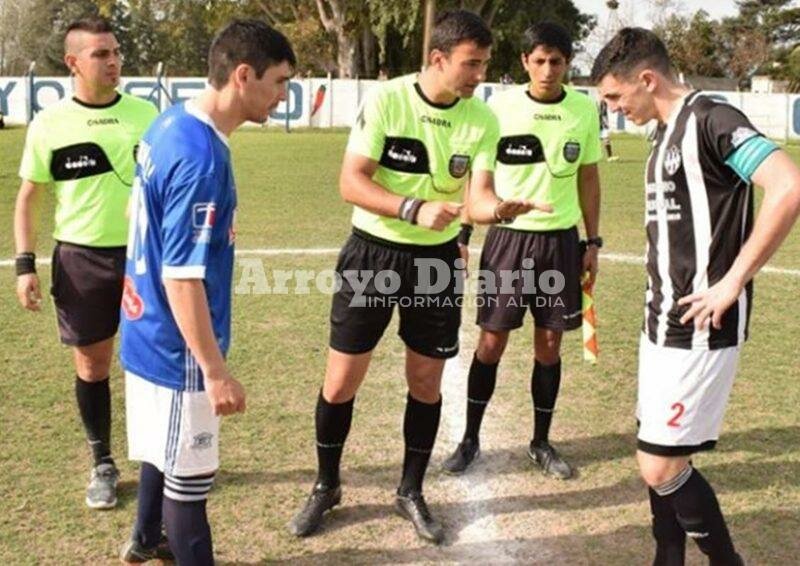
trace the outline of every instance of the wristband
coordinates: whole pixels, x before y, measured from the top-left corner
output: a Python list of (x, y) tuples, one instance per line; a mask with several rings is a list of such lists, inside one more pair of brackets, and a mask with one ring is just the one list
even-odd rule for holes
[(401, 220), (409, 222), (411, 224), (416, 224), (419, 211), (421, 207), (426, 201), (414, 198), (406, 198), (401, 205), (398, 216)]
[(457, 242), (459, 245), (468, 246), (473, 230), (474, 229), (472, 225), (466, 223), (462, 223), (460, 231), (458, 235)]
[(16, 275), (19, 276), (32, 273), (36, 274), (35, 259), (35, 253), (31, 252), (24, 252), (17, 255), (15, 259)]

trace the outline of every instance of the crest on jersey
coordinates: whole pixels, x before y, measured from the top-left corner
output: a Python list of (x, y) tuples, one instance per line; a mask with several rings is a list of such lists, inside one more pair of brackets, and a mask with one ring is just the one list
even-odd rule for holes
[(564, 146), (563, 151), (563, 155), (566, 160), (570, 163), (576, 162), (580, 154), (581, 147), (579, 142), (573, 141), (568, 141)]
[(679, 149), (676, 145), (672, 145), (666, 152), (664, 160), (664, 169), (670, 176), (674, 175), (681, 166), (681, 154)]
[(739, 127), (731, 134), (731, 143), (736, 149), (740, 146), (746, 141), (758, 135), (756, 131), (748, 127)]
[(133, 279), (129, 276), (125, 276), (124, 280), (123, 293), (121, 303), (121, 307), (127, 319), (132, 321), (137, 320), (143, 315), (144, 309), (144, 303), (141, 297), (138, 293)]
[(449, 172), (452, 177), (457, 178), (463, 177), (467, 172), (470, 160), (470, 157), (466, 155), (453, 155), (450, 160), (449, 165)]

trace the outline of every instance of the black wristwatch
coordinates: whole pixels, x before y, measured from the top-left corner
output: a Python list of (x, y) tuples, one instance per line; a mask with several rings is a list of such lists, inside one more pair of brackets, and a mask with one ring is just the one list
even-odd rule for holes
[(599, 249), (603, 247), (603, 241), (602, 237), (596, 236), (598, 237), (587, 238), (585, 241), (587, 246), (593, 245), (595, 246)]

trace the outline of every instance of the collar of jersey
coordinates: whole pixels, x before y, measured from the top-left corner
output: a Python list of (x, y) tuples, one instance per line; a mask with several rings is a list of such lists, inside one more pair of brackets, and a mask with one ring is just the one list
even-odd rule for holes
[(461, 100), (458, 96), (451, 104), (444, 104), (436, 103), (430, 100), (424, 93), (421, 87), (416, 80), (413, 85), (416, 92), (423, 101), (430, 106), (438, 109), (443, 110), (449, 109), (455, 106)]
[(562, 92), (559, 96), (552, 100), (542, 100), (535, 97), (531, 94), (528, 85), (525, 89), (525, 93), (530, 100), (536, 103), (545, 105), (556, 104), (560, 103), (566, 98), (567, 94), (567, 89), (562, 84)]
[(81, 106), (91, 109), (102, 109), (109, 108), (117, 104), (121, 100), (122, 96), (118, 91), (115, 97), (112, 101), (104, 104), (94, 104), (83, 101), (79, 99), (75, 96), (72, 97), (72, 101)]
[(204, 112), (197, 107), (193, 100), (189, 100), (184, 103), (185, 111), (202, 122), (208, 125), (212, 129), (225, 145), (229, 147), (229, 142), (227, 136), (220, 132), (209, 115)]
[(693, 97), (693, 95), (700, 93), (698, 90), (691, 90), (685, 94), (677, 101), (675, 106), (672, 110), (669, 116), (667, 122), (663, 126), (665, 127), (675, 121), (677, 117), (685, 106), (688, 100)]

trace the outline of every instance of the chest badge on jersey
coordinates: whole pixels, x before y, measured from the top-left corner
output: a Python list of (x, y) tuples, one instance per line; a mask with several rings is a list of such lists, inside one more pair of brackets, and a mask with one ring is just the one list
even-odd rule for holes
[(563, 150), (563, 155), (566, 161), (570, 163), (576, 162), (580, 155), (581, 147), (580, 143), (576, 141), (569, 141), (565, 143)]
[(681, 165), (681, 154), (679, 149), (676, 145), (672, 145), (666, 152), (664, 160), (664, 170), (671, 176), (677, 172)]
[(499, 140), (497, 148), (497, 160), (506, 165), (528, 165), (545, 161), (544, 152), (541, 142), (535, 135), (517, 135), (503, 137)]
[(382, 155), (380, 161), (381, 165), (397, 172), (419, 174), (428, 174), (430, 171), (429, 159), (426, 147), (424, 143), (418, 139), (401, 137), (389, 137), (387, 136), (385, 140)]
[(451, 157), (448, 169), (451, 176), (455, 178), (462, 178), (467, 172), (469, 167), (470, 159), (469, 155), (460, 155), (456, 154)]

